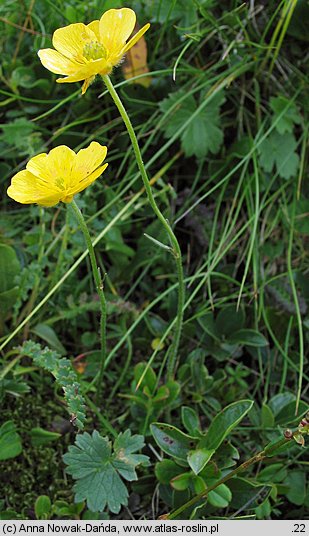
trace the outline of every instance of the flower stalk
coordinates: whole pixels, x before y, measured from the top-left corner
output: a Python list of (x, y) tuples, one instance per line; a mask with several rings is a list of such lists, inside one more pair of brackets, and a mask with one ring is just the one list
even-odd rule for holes
[(160, 210), (155, 200), (144, 164), (135, 132), (129, 117), (123, 104), (108, 75), (103, 75), (102, 78), (125, 124), (129, 135), (143, 182), (151, 208), (164, 227), (170, 240), (171, 247), (170, 249), (174, 257), (177, 269), (178, 289), (177, 318), (175, 332), (167, 364), (167, 369), (169, 378), (174, 378), (177, 359), (177, 355), (180, 339), (183, 321), (183, 313), (185, 296), (184, 277), (183, 271), (181, 250), (177, 238), (174, 233), (169, 222), (166, 219)]
[(99, 296), (101, 313), (100, 326), (101, 348), (101, 352), (100, 369), (98, 379), (96, 398), (99, 400), (101, 392), (106, 359), (106, 323), (107, 309), (103, 283), (97, 263), (94, 250), (88, 228), (81, 212), (74, 199), (68, 206), (69, 206), (74, 214), (83, 233), (88, 250), (95, 284)]

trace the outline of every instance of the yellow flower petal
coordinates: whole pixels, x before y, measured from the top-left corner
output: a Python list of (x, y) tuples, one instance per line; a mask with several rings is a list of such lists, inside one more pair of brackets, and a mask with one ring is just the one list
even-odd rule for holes
[(99, 22), (99, 21), (100, 20), (95, 20), (93, 21), (87, 25), (87, 29), (88, 27), (95, 35), (98, 42), (100, 42)]
[(52, 179), (53, 175), (48, 171), (46, 166), (47, 164), (47, 155), (46, 153), (42, 153), (34, 157), (27, 163), (26, 167), (27, 171), (28, 171), (37, 177), (47, 181), (51, 179)]
[(11, 184), (7, 190), (7, 194), (13, 199), (19, 202), (24, 203), (30, 203), (33, 196), (37, 195), (36, 178), (28, 171), (22, 170), (15, 175), (12, 179)]
[(92, 142), (88, 147), (79, 151), (76, 156), (74, 169), (74, 173), (79, 174), (83, 177), (87, 177), (101, 165), (105, 158), (107, 153), (107, 146), (102, 146), (97, 142)]
[(66, 77), (67, 78), (60, 78), (55, 80), (59, 83), (67, 83), (80, 81), (85, 80), (94, 76), (97, 74), (107, 74), (111, 72), (112, 66), (108, 63), (107, 63), (106, 59), (99, 59), (91, 61), (85, 65), (84, 65), (77, 71), (73, 74)]
[(76, 184), (74, 187), (74, 194), (75, 196), (78, 192), (79, 193), (85, 189), (99, 177), (104, 171), (107, 167), (109, 163), (107, 163), (97, 169), (86, 178), (81, 181), (80, 182), (78, 186)]
[(7, 190), (8, 196), (20, 203), (26, 204), (35, 203), (45, 206), (51, 206), (57, 204), (59, 201), (60, 196), (59, 192), (51, 191), (46, 184), (46, 187), (42, 186), (41, 181), (36, 178), (33, 174), (26, 170), (23, 170), (16, 174), (12, 179), (11, 184)]
[(52, 72), (56, 74), (60, 74), (67, 75), (74, 73), (76, 69), (80, 67), (80, 64), (76, 62), (65, 57), (61, 54), (55, 50), (51, 49), (43, 49), (38, 51), (38, 55), (44, 67), (45, 67)]
[(47, 207), (51, 207), (56, 205), (61, 201), (61, 197), (60, 199), (59, 194), (53, 194), (55, 193), (48, 195), (37, 200), (34, 200), (30, 203), (35, 203), (39, 205), (40, 206)]
[(50, 151), (48, 155), (45, 153), (40, 154), (32, 158), (26, 165), (26, 169), (38, 179), (36, 183), (43, 186), (46, 185), (48, 189), (52, 188), (56, 191), (62, 191), (66, 186), (66, 181), (69, 183), (72, 171), (75, 164), (76, 156), (75, 152), (70, 149), (66, 146), (58, 146)]
[(134, 29), (136, 21), (136, 16), (134, 11), (128, 8), (124, 8), (120, 9), (111, 9), (103, 14), (100, 20), (100, 41), (109, 53), (108, 55), (112, 56), (120, 51)]
[(50, 151), (47, 157), (46, 168), (47, 166), (48, 176), (51, 172), (52, 176), (51, 184), (54, 184), (56, 188), (65, 188), (70, 182), (71, 174), (75, 164), (76, 156), (75, 152), (66, 146), (62, 145), (55, 148)]
[(8, 195), (16, 201), (24, 204), (35, 203), (42, 206), (52, 206), (56, 204), (60, 201), (67, 203), (72, 201), (74, 195), (82, 191), (97, 178), (101, 175), (106, 168), (108, 164), (101, 165), (107, 154), (107, 148), (101, 145), (97, 142), (92, 142), (88, 148), (80, 150), (77, 154), (66, 146), (59, 146), (51, 150), (48, 154), (44, 153), (38, 155), (32, 158), (27, 164), (26, 169), (19, 172), (12, 178), (11, 183), (7, 191)]
[(149, 29), (150, 25), (148, 22), (147, 24), (142, 27), (128, 42), (124, 48), (122, 52), (124, 53), (128, 51), (131, 47), (133, 47), (139, 39), (143, 36), (145, 32)]
[(91, 42), (96, 41), (96, 36), (92, 30), (82, 23), (77, 23), (55, 30), (53, 37), (53, 45), (55, 49), (66, 57), (81, 64), (85, 62), (83, 51), (86, 44)]

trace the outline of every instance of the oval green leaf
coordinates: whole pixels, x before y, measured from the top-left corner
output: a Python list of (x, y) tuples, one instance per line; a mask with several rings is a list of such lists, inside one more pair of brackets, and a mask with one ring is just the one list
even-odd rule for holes
[(19, 455), (22, 451), (22, 446), (21, 439), (19, 435), (16, 430), (16, 427), (13, 421), (7, 421), (0, 427), (0, 461), (1, 461), (13, 458)]
[(205, 437), (199, 442), (198, 447), (201, 448), (212, 449), (216, 450), (230, 433), (244, 417), (252, 407), (254, 401), (248, 400), (240, 400), (242, 401), (235, 402), (223, 409), (214, 419), (211, 424)]
[(173, 426), (162, 423), (153, 423), (150, 428), (151, 428), (151, 432), (156, 442), (161, 449), (167, 454), (175, 458), (180, 460), (187, 461), (187, 456), (190, 450), (194, 448), (195, 444), (194, 439), (190, 436), (185, 434)]
[(200, 473), (209, 461), (215, 452), (214, 448), (209, 450), (207, 449), (197, 449), (189, 452), (187, 458), (188, 463), (193, 472), (197, 475)]
[(243, 478), (236, 477), (231, 479), (228, 483), (228, 486), (232, 493), (231, 507), (238, 509), (243, 508), (245, 504), (247, 509), (251, 510), (259, 506), (265, 499), (269, 494), (272, 488), (272, 487), (266, 484), (253, 482)]
[(189, 434), (195, 435), (196, 432), (200, 429), (200, 425), (199, 418), (195, 410), (187, 406), (182, 406), (181, 410), (181, 414), (182, 422)]
[(249, 346), (256, 347), (264, 347), (268, 345), (268, 341), (262, 334), (255, 330), (251, 329), (240, 329), (229, 336), (228, 342), (232, 344), (236, 344)]
[(209, 492), (207, 496), (208, 498), (208, 502), (213, 506), (219, 508), (224, 508), (228, 506), (232, 498), (232, 494), (230, 490), (225, 484), (221, 484), (216, 488), (214, 490)]
[(35, 503), (35, 511), (36, 519), (41, 520), (46, 520), (50, 518), (51, 512), (51, 501), (49, 497), (45, 495), (40, 495), (37, 499)]

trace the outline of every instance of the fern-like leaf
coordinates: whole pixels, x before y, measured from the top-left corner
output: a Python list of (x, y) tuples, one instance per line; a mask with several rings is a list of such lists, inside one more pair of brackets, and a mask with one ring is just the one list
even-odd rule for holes
[(39, 367), (51, 373), (55, 378), (57, 383), (63, 390), (68, 409), (71, 415), (71, 422), (80, 429), (84, 428), (84, 422), (86, 418), (85, 411), (85, 406), (83, 397), (80, 392), (80, 385), (76, 374), (69, 359), (62, 357), (55, 351), (47, 347), (44, 348), (39, 344), (32, 341), (26, 341), (20, 348), (21, 354), (32, 358), (35, 364)]

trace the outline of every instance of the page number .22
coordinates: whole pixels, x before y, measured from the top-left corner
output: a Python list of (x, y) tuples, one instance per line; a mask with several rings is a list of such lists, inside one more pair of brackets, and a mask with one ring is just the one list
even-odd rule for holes
[(292, 532), (297, 533), (304, 533), (306, 532), (305, 525), (306, 524), (294, 524), (293, 527), (294, 525), (294, 530), (292, 530)]

